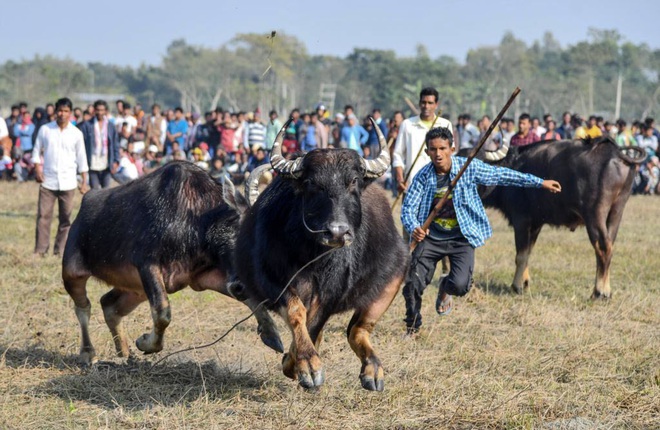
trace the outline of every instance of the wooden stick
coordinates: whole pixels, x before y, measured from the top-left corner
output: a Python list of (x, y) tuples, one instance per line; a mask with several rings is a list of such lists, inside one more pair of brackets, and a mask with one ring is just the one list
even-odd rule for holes
[[(428, 230), (431, 224), (438, 214), (448, 199), (449, 196), (455, 187), (458, 181), (466, 170), (469, 165), (481, 149), (492, 132), (515, 99), (522, 90), (517, 86), (505, 105), (491, 124), (484, 135), (481, 138), (477, 146), (473, 148), (473, 150), (465, 163), (451, 182), (445, 194), (431, 212), (424, 223), (421, 228), (425, 231)], [(414, 239), (410, 245), (410, 252), (414, 251), (418, 243)]]
[(404, 97), (405, 102), (406, 102), (412, 111), (415, 115), (419, 115), (419, 110), (408, 97)]

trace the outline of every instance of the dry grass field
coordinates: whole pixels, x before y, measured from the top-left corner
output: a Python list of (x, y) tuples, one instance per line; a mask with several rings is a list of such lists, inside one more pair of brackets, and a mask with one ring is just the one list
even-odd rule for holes
[[(321, 349), (326, 371), (326, 384), (317, 392), (306, 392), (280, 373), (280, 356), (261, 344), (252, 318), (214, 347), (179, 354), (151, 369), (151, 364), (166, 354), (182, 348), (211, 342), (248, 312), (247, 308), (221, 295), (185, 290), (171, 296), (173, 321), (167, 332), (164, 352), (127, 361), (118, 360), (98, 302), (107, 287), (93, 280), (88, 287), (93, 305), (91, 331), (100, 362), (89, 369), (78, 367), (79, 330), (72, 303), (61, 284), (60, 263), (55, 257), (33, 258), (37, 184), (0, 183), (0, 429), (67, 429), (71, 428), (150, 429), (338, 428), (345, 429), (660, 429), (660, 197), (633, 197), (629, 201), (616, 245), (612, 273), (613, 299), (607, 302), (589, 301), (595, 274), (595, 257), (584, 230), (544, 229), (531, 259), (532, 288), (522, 296), (513, 295), (508, 287), (513, 275), (513, 233), (498, 214), (490, 213), (495, 233), (486, 246), (478, 250), (475, 275), (477, 286), (467, 297), (459, 299), (450, 317), (437, 317), (433, 308), (437, 287), (429, 287), (424, 304), (425, 324), (418, 340), (403, 339), (403, 299), (400, 295), (378, 325), (373, 340), (386, 369), (385, 392), (373, 393), (361, 389), (358, 378), (360, 367), (343, 334), (350, 315), (335, 316), (329, 323)], [(152, 327), (147, 305), (140, 306), (123, 324), (133, 340)], [(290, 334), (281, 326), (286, 344)]]

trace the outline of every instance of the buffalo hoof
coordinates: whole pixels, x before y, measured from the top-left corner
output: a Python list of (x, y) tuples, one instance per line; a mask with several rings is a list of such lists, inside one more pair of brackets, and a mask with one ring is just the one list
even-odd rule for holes
[(299, 358), (295, 362), (290, 353), (286, 353), (283, 358), (282, 365), (284, 375), (291, 379), (297, 379), (300, 385), (307, 390), (321, 386), (325, 380), (325, 374), (320, 359), (316, 353), (312, 354), (310, 358)]
[(96, 354), (94, 348), (90, 347), (88, 348), (83, 348), (80, 353), (79, 358), (79, 359), (83, 366), (89, 366), (95, 363), (97, 360)]
[(136, 340), (136, 347), (145, 354), (150, 354), (160, 352), (163, 348), (162, 342), (156, 342), (154, 339), (154, 335), (150, 333), (144, 334)]
[(523, 294), (524, 290), (525, 289), (521, 287), (513, 284), (512, 283), (511, 287), (514, 293), (519, 295)]
[(608, 293), (606, 294), (602, 292), (594, 290), (591, 296), (591, 300), (606, 300), (604, 301), (611, 299), (611, 293)]
[(268, 347), (279, 353), (284, 353), (284, 346), (278, 333), (268, 333), (264, 331), (259, 330), (260, 337), (263, 343)]
[(381, 363), (377, 357), (371, 357), (363, 364), (360, 376), (361, 385), (365, 389), (371, 391), (378, 391), (380, 392), (384, 390), (384, 374)]
[(310, 373), (299, 371), (298, 376), (298, 381), (301, 387), (307, 389), (311, 389), (322, 386), (325, 380), (325, 373), (323, 367), (317, 370)]

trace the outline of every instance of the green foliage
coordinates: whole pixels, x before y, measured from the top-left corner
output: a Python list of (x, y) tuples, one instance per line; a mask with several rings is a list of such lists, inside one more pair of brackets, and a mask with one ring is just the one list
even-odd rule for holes
[(169, 45), (160, 65), (142, 65), (136, 68), (97, 63), (82, 64), (49, 56), (18, 62), (8, 61), (0, 66), (0, 99), (5, 109), (10, 102), (25, 100), (31, 105), (44, 104), (64, 95), (73, 97), (82, 92), (124, 94), (131, 101), (139, 101), (146, 105), (157, 102), (165, 106), (181, 105), (184, 109), (202, 112), (219, 106), (235, 110), (249, 110), (259, 107), (265, 111), (275, 108), (282, 114), (295, 107), (310, 111), (320, 99), (320, 84), (337, 84), (335, 110), (352, 103), (362, 116), (377, 106), (387, 114), (395, 110), (410, 112), (403, 98), (416, 102), (419, 89), (434, 85), (441, 93), (441, 109), (455, 118), (461, 112), (495, 115), (516, 85), (524, 89), (510, 114), (517, 115), (525, 111), (537, 116), (549, 111), (557, 115), (566, 109), (584, 114), (597, 113), (613, 120), (618, 78), (623, 80), (621, 115), (627, 119), (658, 114), (660, 99), (660, 50), (651, 50), (646, 44), (634, 45), (615, 30), (589, 29), (586, 40), (563, 48), (549, 31), (530, 46), (507, 31), (497, 45), (476, 47), (468, 52), (463, 64), (448, 56), (430, 58), (426, 45), (418, 44), (414, 57), (397, 57), (394, 51), (357, 48), (344, 58), (329, 56), (310, 56), (303, 41), (279, 31), (266, 34), (238, 34), (229, 43), (215, 48), (191, 45), (182, 39), (175, 40)]

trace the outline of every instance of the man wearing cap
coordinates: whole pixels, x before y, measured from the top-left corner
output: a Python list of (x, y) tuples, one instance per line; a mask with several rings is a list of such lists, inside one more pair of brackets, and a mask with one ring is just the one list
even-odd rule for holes
[(83, 135), (89, 170), (89, 178), (91, 189), (98, 189), (110, 187), (112, 175), (116, 173), (119, 166), (120, 157), (119, 148), (119, 137), (116, 128), (112, 125), (107, 117), (108, 107), (107, 103), (103, 100), (97, 100), (94, 104), (94, 118), (88, 121), (83, 122), (80, 128)]
[(341, 148), (341, 131), (343, 127), (345, 119), (344, 115), (341, 113), (336, 113), (334, 122), (332, 123), (331, 136), (331, 140), (330, 144), (335, 148)]
[[(453, 133), (451, 122), (441, 117), (436, 118), (436, 110), (438, 106), (439, 93), (434, 87), (426, 87), (421, 90), (419, 98), (420, 114), (404, 120), (400, 127), (394, 149), (392, 165), (394, 169), (398, 192), (405, 192), (409, 183), (405, 181), (406, 173), (411, 180), (419, 170), (430, 162), (429, 156), (421, 150), (424, 146), (426, 133), (433, 127), (446, 127)], [(421, 154), (416, 162), (417, 154)]]
[(319, 103), (316, 108), (316, 112), (318, 116), (318, 120), (325, 126), (327, 131), (329, 132), (329, 128), (332, 122), (328, 114), (326, 106), (321, 103)]
[(145, 175), (152, 172), (161, 166), (162, 156), (161, 152), (161, 158), (159, 161), (157, 158), (158, 153), (159, 153), (157, 145), (150, 145), (145, 153), (143, 164), (143, 171)]

